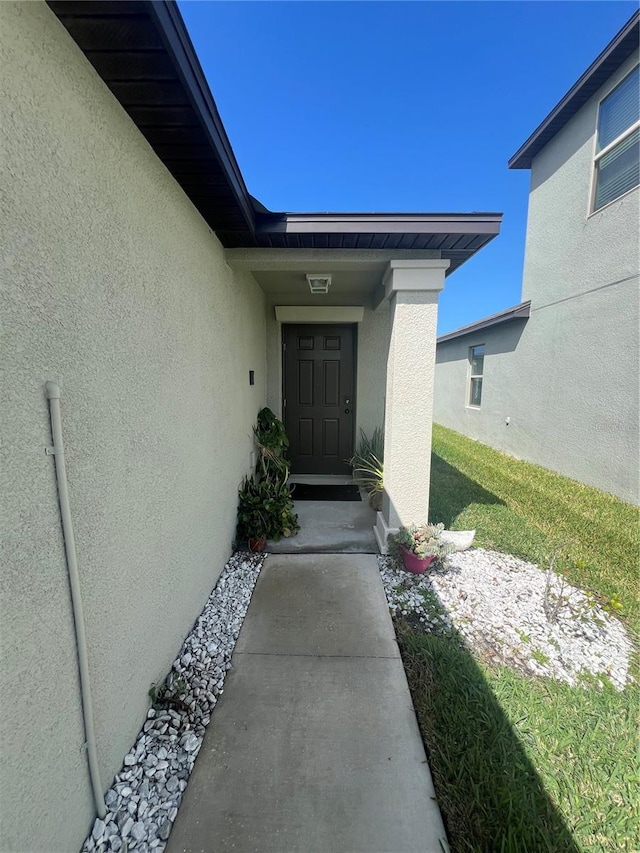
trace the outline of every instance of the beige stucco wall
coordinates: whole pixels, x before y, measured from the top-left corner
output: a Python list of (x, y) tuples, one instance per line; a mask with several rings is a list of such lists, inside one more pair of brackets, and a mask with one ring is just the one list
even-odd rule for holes
[(356, 444), (359, 438), (361, 429), (370, 437), (374, 429), (384, 426), (387, 365), (391, 332), (391, 313), (389, 309), (389, 301), (384, 301), (375, 312), (365, 308), (363, 321), (358, 328), (357, 383)]
[[(355, 439), (356, 445), (362, 428), (369, 436), (377, 426), (383, 426), (387, 362), (389, 343), (391, 333), (389, 303), (384, 301), (375, 312), (369, 306), (365, 307), (362, 322), (357, 324), (357, 352), (356, 361), (357, 383)], [(275, 303), (270, 299), (267, 306), (267, 404), (278, 416), (282, 416), (282, 324), (275, 319)]]
[[(94, 817), (83, 745), (75, 647), (53, 461), (44, 451), (51, 441), (44, 381), (60, 379), (70, 493), (85, 609), (101, 773), (106, 788), (145, 717), (150, 683), (163, 678), (229, 555), (235, 524), (236, 487), (249, 465), (251, 425), (265, 398), (265, 328), (263, 295), (249, 273), (233, 274), (224, 262), (220, 244), (48, 8), (42, 3), (0, 3), (0, 219), (4, 330), (2, 346), (3, 541), (1, 709), (0, 848), (6, 851), (76, 851)], [(256, 370), (256, 386), (249, 387), (248, 370)]]
[(283, 371), (282, 358), (282, 324), (276, 320), (273, 300), (267, 300), (266, 315), (266, 346), (267, 380), (266, 393), (267, 405), (278, 417), (282, 417), (282, 375)]
[[(532, 300), (532, 315), (526, 324), (516, 322), (438, 345), (434, 420), (504, 451), (529, 460), (633, 502), (640, 502), (639, 480), (640, 292), (638, 277), (639, 253), (638, 233), (640, 189), (636, 189), (595, 214), (588, 216), (598, 101), (639, 61), (637, 57), (625, 63), (533, 161), (522, 298)], [(481, 410), (468, 408), (468, 347), (484, 343), (487, 348)]]
[[(385, 441), (385, 459), (383, 512), (388, 526), (393, 529), (405, 525), (426, 523), (428, 518), (431, 461), (432, 419), (434, 394), (435, 352), (439, 290), (400, 290), (392, 298), (392, 327), (388, 371), (386, 382), (388, 399)], [(416, 377), (420, 377), (420, 390), (416, 394)], [(424, 448), (424, 453), (416, 454), (417, 448)], [(386, 537), (382, 537), (380, 544), (386, 544)], [(444, 282), (444, 269), (439, 274)]]

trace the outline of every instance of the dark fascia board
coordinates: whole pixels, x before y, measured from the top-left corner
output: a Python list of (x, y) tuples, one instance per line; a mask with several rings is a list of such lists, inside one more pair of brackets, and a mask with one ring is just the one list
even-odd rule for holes
[(148, 6), (165, 45), (172, 58), (194, 108), (201, 119), (203, 126), (208, 134), (231, 185), (234, 194), (250, 230), (254, 230), (254, 208), (232, 148), (192, 43), (176, 3), (171, 0), (153, 0)]
[[(58, 17), (128, 113), (130, 104), (112, 88), (111, 83), (135, 82), (140, 85), (161, 83), (170, 78), (163, 75), (146, 80), (137, 74), (129, 81), (127, 74), (127, 57), (145, 54), (151, 44), (148, 56), (157, 58), (160, 53), (176, 79), (165, 86), (167, 94), (164, 101), (153, 101), (153, 107), (168, 109), (176, 106), (176, 89), (180, 90), (179, 104), (184, 100), (193, 115), (187, 126), (196, 126), (205, 137), (213, 155), (211, 160), (222, 173), (223, 182), (221, 186), (232, 205), (225, 201), (233, 217), (233, 226), (253, 234), (255, 223), (254, 209), (228, 138), (177, 5), (170, 0), (46, 0), (54, 14)], [(216, 204), (216, 198), (193, 200), (193, 181), (188, 185), (174, 172), (176, 178), (207, 220), (207, 213)], [(92, 59), (107, 54), (117, 55), (122, 63), (122, 75), (114, 74), (112, 64), (106, 74)], [(149, 140), (156, 153), (172, 172), (171, 156), (167, 157)], [(72, 25), (78, 21), (88, 24), (89, 40)], [(148, 131), (130, 111), (131, 117), (145, 137)], [(111, 31), (101, 35), (100, 25), (107, 21)], [(99, 24), (93, 30), (90, 25), (93, 20)], [(169, 122), (172, 130), (180, 123)]]
[(512, 157), (508, 162), (509, 169), (530, 169), (533, 159), (542, 149), (568, 122), (578, 111), (609, 78), (620, 65), (637, 49), (640, 42), (640, 11), (636, 11), (629, 20), (602, 52)]
[[(62, 18), (66, 16), (128, 18), (135, 14), (160, 37), (165, 53), (182, 85), (198, 123), (207, 136), (214, 154), (222, 169), (226, 186), (230, 191), (246, 224), (246, 229), (234, 225), (217, 227), (222, 236), (232, 234), (239, 238), (232, 245), (256, 246), (256, 235), (293, 235), (325, 235), (389, 234), (395, 236), (429, 234), (486, 237), (485, 244), (499, 233), (502, 217), (501, 213), (286, 213), (272, 212), (249, 194), (218, 111), (177, 5), (173, 0), (142, 0), (136, 3), (122, 2), (106, 3), (94, 2), (67, 3), (48, 0), (52, 10)], [(215, 203), (215, 190), (211, 189), (211, 198), (203, 201), (205, 209)], [(109, 51), (117, 50), (118, 46), (111, 41), (108, 45)], [(176, 173), (175, 178), (182, 184), (182, 177)], [(183, 184), (188, 196), (190, 189)]]
[(390, 233), (419, 234), (423, 233), (438, 234), (477, 234), (498, 235), (502, 221), (502, 213), (379, 213), (370, 214), (354, 213), (286, 213), (258, 217), (256, 232), (260, 234), (274, 233), (357, 234)]
[(531, 301), (527, 301), (484, 318), (474, 323), (467, 325), (437, 338), (437, 344), (438, 344), (489, 328), (515, 320), (530, 318)]

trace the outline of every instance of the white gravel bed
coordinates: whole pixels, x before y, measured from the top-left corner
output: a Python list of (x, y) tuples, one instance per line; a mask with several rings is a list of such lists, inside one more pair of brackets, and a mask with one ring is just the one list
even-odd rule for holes
[(105, 798), (108, 812), (104, 820), (97, 818), (82, 848), (83, 853), (118, 853), (162, 851), (165, 847), (208, 723), (223, 688), (226, 673), (231, 667), (231, 658), (255, 585), (266, 555), (238, 552), (230, 558), (193, 629), (186, 639), (165, 683), (171, 694), (170, 701), (157, 700), (147, 714), (147, 719)]
[(562, 598), (555, 620), (545, 613), (545, 592), (547, 572), (530, 563), (508, 555), (481, 549), (475, 549), (452, 554), (443, 566), (420, 575), (411, 575), (389, 557), (379, 557), (379, 568), (392, 615), (405, 616), (428, 632), (447, 634), (457, 633), (464, 643), (486, 661), (510, 665), (534, 676), (549, 676), (576, 686), (609, 679), (618, 690), (622, 690), (629, 679), (629, 659), (633, 646), (621, 622), (605, 611), (590, 597), (553, 574), (549, 598), (552, 604)]

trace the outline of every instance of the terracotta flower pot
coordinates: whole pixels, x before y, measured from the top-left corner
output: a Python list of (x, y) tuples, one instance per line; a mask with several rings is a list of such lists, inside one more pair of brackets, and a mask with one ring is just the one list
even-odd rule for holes
[(432, 555), (425, 557), (421, 557), (401, 546), (403, 560), (404, 566), (406, 570), (415, 574), (423, 574), (426, 570), (436, 558), (436, 556)]
[(258, 537), (254, 538), (249, 538), (249, 549), (254, 553), (258, 553), (264, 551), (266, 543), (266, 539), (263, 537)]

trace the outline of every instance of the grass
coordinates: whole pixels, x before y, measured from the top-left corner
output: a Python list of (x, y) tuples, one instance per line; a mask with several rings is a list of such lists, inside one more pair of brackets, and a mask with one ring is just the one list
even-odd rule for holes
[[(551, 679), (533, 679), (503, 666), (490, 666), (475, 657), (456, 638), (431, 635), (406, 622), (396, 622), (397, 634), (453, 853), (597, 853), (640, 850), (640, 771), (637, 758), (639, 692), (637, 682), (621, 693), (606, 684), (603, 690), (588, 684), (577, 689)], [(637, 635), (638, 510), (612, 497), (533, 465), (516, 460), (441, 427), (434, 427), (430, 517), (454, 529), (477, 528), (476, 544), (524, 557), (545, 567), (558, 546), (567, 542), (556, 565), (573, 583), (589, 588), (606, 601), (619, 597), (627, 624)]]
[(556, 565), (574, 584), (588, 589), (609, 600), (616, 597), (620, 600), (625, 615), (636, 632), (640, 626), (640, 603), (638, 584), (638, 562), (640, 554), (640, 515), (638, 509), (610, 495), (529, 463), (520, 461), (438, 425), (434, 425), (433, 442), (430, 519), (443, 522), (450, 529), (477, 529), (475, 545), (510, 553), (546, 567), (558, 546), (564, 546)]
[(629, 697), (608, 686), (602, 691), (574, 689), (563, 683), (529, 679), (503, 666), (494, 670), (473, 659), (466, 649), (446, 638), (424, 634), (402, 623), (397, 623), (398, 637), (436, 788), (437, 798), (446, 823), (451, 849), (457, 853), (547, 853), (575, 853), (585, 851), (636, 851), (640, 834), (637, 775), (634, 754), (636, 727)]

